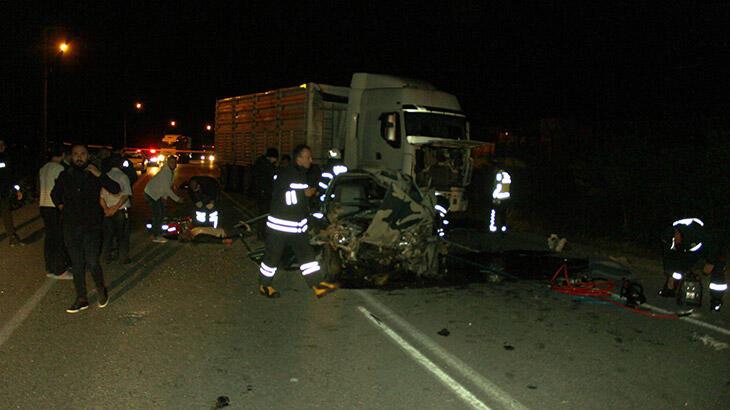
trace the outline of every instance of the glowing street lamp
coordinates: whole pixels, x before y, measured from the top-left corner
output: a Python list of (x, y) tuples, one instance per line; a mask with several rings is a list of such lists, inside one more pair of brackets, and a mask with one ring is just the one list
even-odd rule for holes
[[(63, 55), (69, 51), (71, 45), (66, 41), (59, 43), (56, 52), (51, 52), (50, 41), (50, 33), (53, 28), (46, 27), (43, 32), (43, 83), (42, 126), (42, 131), (40, 148), (42, 157), (46, 156), (48, 145), (48, 108), (49, 103), (48, 98), (48, 86), (51, 69), (51, 65), (56, 64), (56, 71), (60, 70), (60, 60)], [(58, 132), (57, 117), (55, 131)], [(53, 136), (57, 139), (58, 135)], [(54, 60), (50, 61), (52, 57)]]
[(210, 131), (212, 128), (212, 126), (210, 125), (206, 125), (205, 129), (208, 131)]
[[(129, 110), (125, 108), (124, 110), (123, 121), (123, 147), (126, 148), (127, 146), (127, 118), (128, 112)], [(138, 111), (136, 112), (141, 112), (143, 105), (140, 101), (136, 101), (134, 104), (134, 108)]]
[(174, 127), (176, 126), (176, 121), (172, 120), (170, 123), (171, 126)]

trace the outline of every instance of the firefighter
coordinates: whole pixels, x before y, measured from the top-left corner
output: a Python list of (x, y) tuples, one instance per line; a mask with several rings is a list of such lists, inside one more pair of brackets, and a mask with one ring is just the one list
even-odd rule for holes
[(661, 239), (664, 243), (663, 262), (663, 268), (666, 279), (664, 286), (659, 292), (659, 296), (670, 297), (675, 297), (677, 284), (701, 258), (705, 261), (703, 272), (711, 275), (710, 286), (711, 310), (715, 312), (719, 311), (722, 305), (723, 296), (728, 287), (725, 279), (726, 247), (717, 239), (721, 236), (710, 234), (705, 226), (704, 222), (696, 218), (687, 218), (676, 221), (664, 233)]
[(329, 187), (334, 178), (338, 175), (347, 172), (348, 168), (344, 164), (341, 151), (336, 148), (328, 150), (328, 158), (318, 182), (318, 192), (320, 196), (320, 201), (324, 202), (324, 193)]
[(509, 173), (502, 169), (498, 169), (495, 173), (492, 194), (492, 205), (489, 218), (489, 231), (493, 233), (498, 232), (507, 232), (507, 223), (506, 219), (507, 207), (507, 202), (510, 198), (510, 193), (511, 177)]
[(219, 218), (216, 204), (218, 199), (220, 188), (218, 180), (210, 176), (199, 175), (191, 177), (186, 186), (195, 209), (195, 220), (197, 224), (210, 225), (214, 228), (218, 227)]
[(259, 291), (261, 295), (271, 298), (279, 297), (279, 292), (271, 285), (278, 268), (282, 266), (284, 251), (290, 247), (300, 265), (300, 270), (308, 286), (312, 288), (316, 297), (321, 297), (336, 289), (336, 285), (325, 280), (318, 261), (315, 258), (315, 252), (309, 242), (308, 225), (309, 208), (307, 199), (315, 195), (316, 189), (307, 183), (306, 172), (312, 162), (311, 149), (305, 145), (299, 145), (293, 151), (293, 162), (291, 166), (279, 169), (274, 177), (270, 213), (267, 219), (267, 230), (264, 256), (260, 266)]

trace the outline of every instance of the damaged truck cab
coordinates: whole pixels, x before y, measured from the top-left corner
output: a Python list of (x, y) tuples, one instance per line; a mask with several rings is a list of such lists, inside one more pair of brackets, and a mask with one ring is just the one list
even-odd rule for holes
[(482, 144), (470, 140), (468, 123), (455, 96), (438, 90), (430, 84), (420, 81), (379, 74), (357, 73), (353, 75), (349, 94), (346, 138), (345, 143), (345, 163), (350, 169), (361, 168), (373, 168), (390, 170), (412, 176), (419, 186), (434, 188), (438, 195), (448, 199), (449, 211), (454, 212), (465, 211), (468, 205), (463, 191), (470, 183), (472, 171), (471, 149)]

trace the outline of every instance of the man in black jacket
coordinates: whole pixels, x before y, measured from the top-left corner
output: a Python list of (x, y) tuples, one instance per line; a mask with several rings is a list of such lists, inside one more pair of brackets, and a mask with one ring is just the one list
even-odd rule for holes
[(60, 174), (51, 193), (52, 201), (62, 211), (64, 241), (71, 260), (72, 270), (77, 297), (73, 305), (66, 310), (69, 313), (76, 313), (89, 307), (86, 289), (86, 267), (90, 270), (97, 289), (99, 307), (105, 307), (109, 300), (99, 260), (102, 236), (103, 212), (99, 202), (102, 187), (112, 194), (120, 193), (120, 186), (90, 162), (88, 150), (85, 145), (76, 144), (72, 148), (72, 166)]
[(4, 140), (0, 138), (0, 216), (3, 221), (6, 234), (9, 239), (10, 246), (15, 246), (22, 243), (16, 233), (12, 216), (11, 200), (11, 196), (17, 194), (13, 186), (17, 182), (13, 181), (15, 177), (13, 164), (6, 152), (6, 145)]
[(273, 185), (270, 214), (267, 219), (267, 231), (264, 256), (260, 266), (259, 291), (261, 295), (271, 298), (279, 297), (279, 293), (273, 288), (272, 283), (277, 270), (283, 262), (284, 251), (290, 246), (300, 265), (300, 270), (307, 283), (314, 291), (315, 296), (319, 298), (336, 289), (336, 285), (326, 281), (309, 240), (308, 227), (309, 206), (307, 201), (316, 193), (316, 188), (307, 183), (307, 170), (311, 165), (312, 160), (310, 147), (301, 144), (293, 150), (293, 165), (278, 170)]
[(277, 149), (273, 148), (268, 148), (265, 154), (257, 158), (253, 167), (253, 179), (259, 214), (263, 214), (268, 212), (268, 208), (271, 198), (272, 183), (276, 168), (276, 164), (279, 154)]

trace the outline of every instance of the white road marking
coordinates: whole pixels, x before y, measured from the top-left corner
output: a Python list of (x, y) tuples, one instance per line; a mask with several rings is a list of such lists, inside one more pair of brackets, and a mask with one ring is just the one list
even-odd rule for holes
[(419, 364), (429, 371), (445, 385), (449, 388), (461, 399), (472, 408), (488, 410), (491, 409), (487, 406), (463, 386), (447, 374), (409, 343), (390, 328), (379, 320), (364, 307), (357, 306), (363, 315), (395, 342)]
[(392, 311), (367, 292), (362, 290), (355, 290), (365, 301), (379, 311), (382, 315), (382, 317), (394, 323), (409, 334), (413, 338), (426, 348), (426, 349), (459, 373), (480, 389), (485, 394), (505, 408), (514, 409), (528, 409), (495, 384), (487, 379), (461, 360), (448, 352), (430, 338), (417, 329)]
[[(693, 324), (697, 326), (703, 327), (725, 335), (730, 337), (730, 330), (695, 319), (690, 316), (684, 316), (677, 319)], [(641, 305), (647, 307), (654, 311), (665, 314), (675, 314), (676, 312), (669, 311), (646, 303)]]
[(0, 349), (14, 332), (24, 321), (43, 298), (48, 292), (56, 281), (56, 279), (48, 278), (44, 283), (33, 295), (0, 330)]

